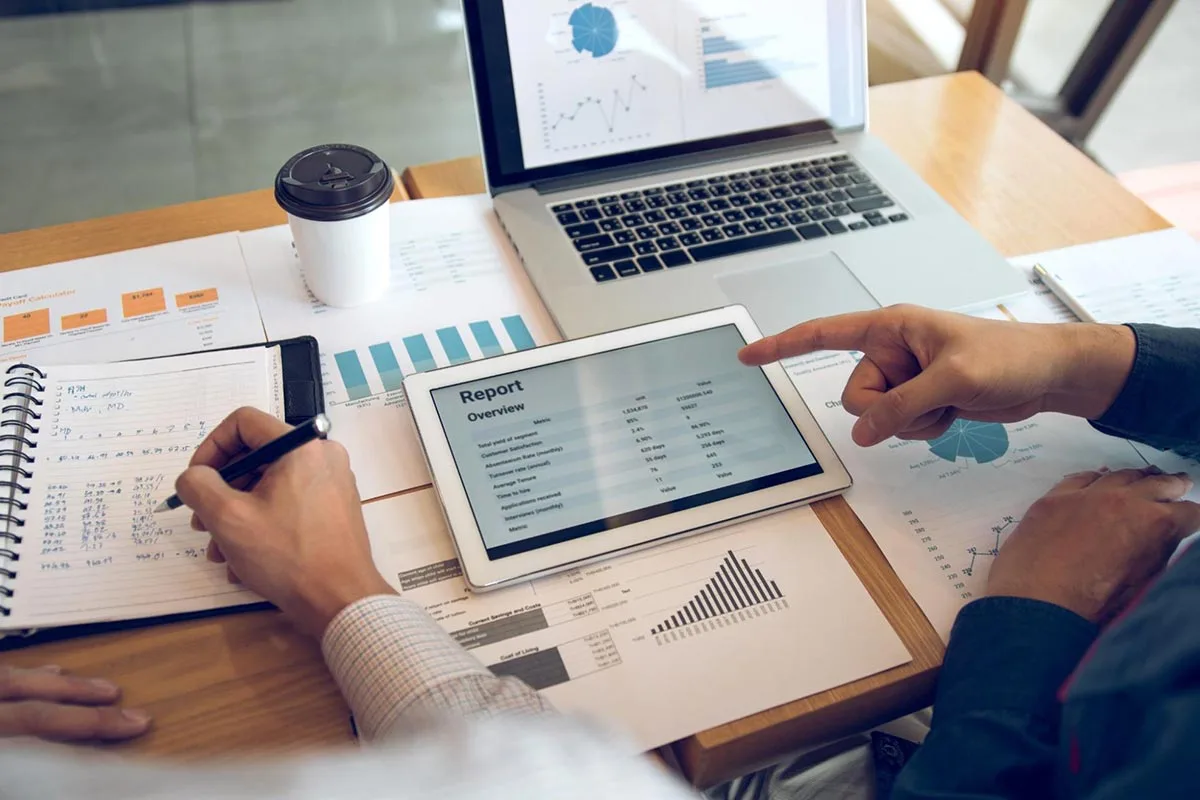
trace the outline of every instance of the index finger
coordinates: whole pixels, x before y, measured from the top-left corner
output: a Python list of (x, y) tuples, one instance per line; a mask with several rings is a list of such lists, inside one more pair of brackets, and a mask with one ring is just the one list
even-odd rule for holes
[(222, 421), (197, 448), (189, 462), (189, 466), (207, 466), (218, 469), (246, 451), (255, 449), (279, 437), (291, 429), (286, 423), (269, 414), (251, 407), (243, 407), (236, 410)]
[(743, 348), (739, 353), (739, 361), (750, 366), (760, 366), (783, 359), (822, 350), (863, 350), (870, 325), (882, 311), (876, 310), (850, 313), (807, 321), (773, 336), (766, 337)]

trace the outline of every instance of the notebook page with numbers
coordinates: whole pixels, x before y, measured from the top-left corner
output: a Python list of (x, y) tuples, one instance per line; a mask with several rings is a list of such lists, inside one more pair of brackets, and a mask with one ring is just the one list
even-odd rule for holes
[(268, 346), (202, 353), (143, 361), (80, 366), (13, 365), (0, 375), (4, 397), (0, 419), (0, 632), (133, 620), (205, 611), (261, 601), (259, 597), (227, 579), (225, 566), (206, 561), (208, 534), (192, 531), (187, 508), (155, 515), (154, 507), (173, 492), (175, 479), (186, 467), (195, 449), (222, 419), (240, 406), (252, 406), (285, 418), (287, 383), (281, 346)]

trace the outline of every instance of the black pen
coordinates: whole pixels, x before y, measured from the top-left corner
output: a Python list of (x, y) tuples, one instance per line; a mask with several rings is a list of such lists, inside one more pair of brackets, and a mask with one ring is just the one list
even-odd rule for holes
[[(250, 474), (261, 468), (274, 462), (314, 439), (325, 439), (331, 427), (329, 419), (323, 414), (319, 414), (274, 440), (219, 469), (219, 476), (227, 483)], [(177, 494), (173, 494), (155, 509), (154, 514), (179, 508), (184, 504)]]

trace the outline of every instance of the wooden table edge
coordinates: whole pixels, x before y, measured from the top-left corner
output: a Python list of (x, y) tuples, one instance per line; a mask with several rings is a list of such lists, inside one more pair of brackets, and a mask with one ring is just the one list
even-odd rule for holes
[[(0, 273), (87, 258), (182, 240), (233, 232), (254, 230), (287, 223), (286, 215), (276, 203), (272, 189), (257, 189), (249, 192), (191, 201), (137, 211), (0, 234)], [(408, 200), (409, 195), (398, 175), (390, 202)]]

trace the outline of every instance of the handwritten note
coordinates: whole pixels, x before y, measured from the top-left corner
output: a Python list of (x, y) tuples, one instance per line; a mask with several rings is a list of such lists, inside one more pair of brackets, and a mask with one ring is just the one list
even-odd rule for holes
[(124, 364), (49, 368), (37, 442), (33, 484), (12, 613), (5, 627), (34, 627), (150, 617), (254, 602), (258, 597), (227, 580), (225, 567), (206, 561), (208, 534), (191, 530), (188, 509), (154, 515), (153, 508), (173, 491), (173, 484), (205, 437), (228, 414), (243, 404), (276, 411), (275, 353), (264, 348)]

